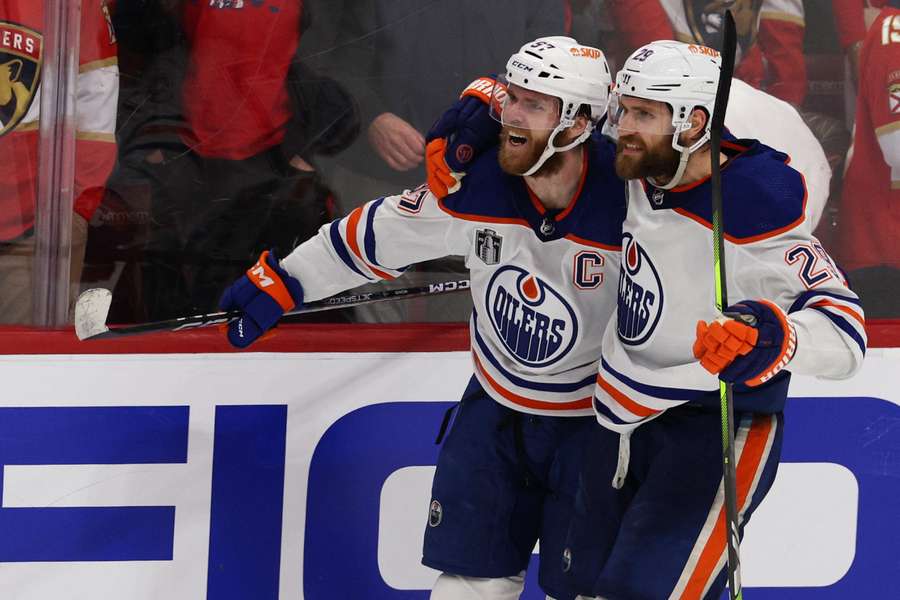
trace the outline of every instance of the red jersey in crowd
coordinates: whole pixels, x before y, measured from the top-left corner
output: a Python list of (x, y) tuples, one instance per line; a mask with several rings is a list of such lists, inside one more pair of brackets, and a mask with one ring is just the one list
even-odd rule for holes
[(299, 41), (302, 0), (205, 0), (185, 3), (185, 29), (191, 45), (189, 66), (183, 88), (185, 116), (189, 130), (184, 140), (201, 156), (237, 160), (252, 156), (281, 143), (285, 127), (291, 116), (285, 81)]
[[(802, 0), (735, 0), (730, 7), (735, 15), (742, 55), (734, 75), (754, 86), (795, 105), (802, 104), (806, 94), (806, 71), (803, 53), (803, 40), (805, 25)], [(685, 42), (717, 46), (721, 3), (704, 0), (616, 0), (609, 3), (609, 9), (629, 52), (651, 41), (662, 39), (675, 39)]]
[(855, 43), (864, 40), (866, 33), (866, 11), (876, 11), (891, 4), (890, 0), (832, 0), (833, 12), (838, 35), (841, 46), (845, 49)]
[(889, 8), (883, 10), (870, 29), (863, 43), (860, 59), (860, 85), (857, 99), (855, 131), (843, 185), (840, 233), (842, 266), (849, 270), (885, 264), (900, 269), (900, 10)]
[[(43, 2), (32, 0), (0, 0), (0, 153), (3, 157), (0, 166), (0, 242), (12, 241), (29, 233), (34, 224), (37, 186), (40, 94), (44, 58), (45, 38), (43, 32)], [(79, 64), (76, 95), (76, 126), (75, 211), (88, 220), (100, 203), (106, 181), (115, 163), (116, 149), (114, 136), (118, 90), (117, 47), (105, 0), (82, 0)]]

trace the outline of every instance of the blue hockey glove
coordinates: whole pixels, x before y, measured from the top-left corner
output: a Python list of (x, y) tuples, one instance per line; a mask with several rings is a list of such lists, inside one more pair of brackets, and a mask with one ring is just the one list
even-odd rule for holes
[(737, 319), (720, 319), (708, 324), (702, 320), (697, 323), (697, 335), (693, 348), (694, 355), (705, 369), (729, 383), (744, 383), (750, 386), (756, 386), (766, 382), (788, 365), (796, 350), (796, 332), (783, 310), (768, 300), (745, 300), (726, 309), (726, 315), (737, 315)]
[(281, 268), (273, 251), (265, 251), (261, 255), (257, 263), (225, 290), (219, 304), (222, 311), (240, 310), (244, 313), (240, 318), (227, 325), (227, 340), (236, 348), (245, 348), (256, 340), (276, 324), (283, 314), (303, 304), (303, 291), (300, 282)]
[(490, 114), (489, 106), (493, 94), (505, 93), (505, 86), (488, 77), (482, 77), (469, 84), (460, 97), (440, 118), (426, 134), (426, 168), (428, 185), (434, 195), (441, 198), (458, 190), (468, 164), (486, 149), (496, 144), (501, 126)]

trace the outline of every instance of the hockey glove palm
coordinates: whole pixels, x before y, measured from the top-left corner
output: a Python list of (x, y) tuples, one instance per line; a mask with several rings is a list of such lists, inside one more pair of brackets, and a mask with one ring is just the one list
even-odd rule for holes
[(708, 324), (704, 321), (698, 321), (693, 353), (707, 371), (718, 375), (724, 381), (732, 383), (744, 383), (750, 386), (759, 385), (769, 380), (785, 367), (793, 357), (796, 349), (796, 333), (786, 314), (774, 303), (764, 300), (756, 301), (746, 300), (726, 308), (726, 314), (736, 314), (741, 320), (723, 318)]
[[(500, 128), (500, 124), (490, 116), (489, 105), (495, 82), (492, 78), (483, 77), (474, 81), (465, 88), (460, 97), (440, 118), (432, 127), (426, 135), (426, 168), (428, 185), (434, 195), (441, 198), (458, 190), (468, 164), (478, 155), (496, 143)], [(498, 88), (505, 90), (505, 86), (497, 84)]]
[(273, 251), (264, 251), (254, 266), (225, 290), (220, 301), (220, 308), (225, 311), (238, 310), (243, 312), (242, 316), (227, 325), (227, 339), (236, 348), (245, 348), (274, 326), (284, 313), (303, 303), (303, 291), (300, 282), (281, 268)]

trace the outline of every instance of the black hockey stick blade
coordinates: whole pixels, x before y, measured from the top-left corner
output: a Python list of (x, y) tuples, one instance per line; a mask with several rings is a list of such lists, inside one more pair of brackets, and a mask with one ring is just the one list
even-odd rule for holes
[[(179, 331), (229, 322), (240, 317), (242, 313), (238, 311), (216, 312), (132, 325), (110, 328), (106, 323), (113, 295), (108, 289), (94, 288), (81, 293), (76, 301), (74, 322), (76, 334), (79, 340), (104, 339), (167, 331)], [(285, 316), (318, 312), (379, 302), (409, 298), (444, 294), (465, 291), (470, 288), (470, 279), (460, 279), (414, 287), (334, 296), (320, 300), (307, 303), (298, 309), (288, 312)]]

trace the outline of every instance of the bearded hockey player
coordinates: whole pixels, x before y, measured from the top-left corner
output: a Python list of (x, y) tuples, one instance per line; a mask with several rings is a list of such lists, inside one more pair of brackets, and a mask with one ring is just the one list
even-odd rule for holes
[[(861, 367), (866, 344), (863, 311), (835, 264), (811, 233), (804, 207), (808, 194), (803, 175), (788, 164), (789, 157), (754, 140), (725, 140), (721, 156), (728, 297), (744, 299), (725, 311), (751, 316), (754, 326), (716, 314), (712, 253), (709, 127), (721, 63), (717, 51), (700, 46), (660, 40), (636, 50), (618, 74), (608, 117), (618, 137), (614, 170), (627, 182), (628, 211), (624, 225), (617, 313), (605, 329), (594, 406), (602, 428), (593, 432), (584, 458), (574, 513), (562, 559), (569, 585), (547, 589), (556, 599), (572, 599), (572, 588), (585, 598), (621, 599), (648, 598), (719, 599), (725, 585), (726, 542), (724, 524), (718, 379), (735, 384), (737, 492), (742, 529), (768, 491), (776, 472), (782, 437), (782, 414), (792, 373), (844, 379)], [(434, 160), (429, 167), (446, 170), (446, 164)]]
[(474, 373), (438, 459), (425, 537), (423, 563), (442, 572), (431, 595), (432, 599), (517, 599), (524, 586), (523, 576), (536, 541), (540, 539), (542, 586), (558, 589), (562, 584), (559, 565), (577, 474), (577, 459), (585, 432), (597, 428), (592, 406), (602, 332), (615, 307), (624, 201), (623, 186), (613, 171), (614, 146), (587, 141), (606, 110), (611, 79), (603, 52), (562, 36), (527, 43), (507, 62), (505, 91), (491, 81), (470, 86), (457, 105), (457, 113), (485, 91), (502, 126), (500, 147), (484, 153), (469, 166), (466, 187), (439, 200), (426, 186), (370, 202), (326, 227), (280, 262), (269, 252), (224, 294), (222, 308), (243, 310), (244, 316), (229, 326), (228, 339), (237, 347), (247, 346), (294, 306), (372, 281), (397, 278), (409, 264), (448, 255), (463, 255), (471, 274), (471, 342)]
[[(791, 373), (837, 378), (850, 377), (862, 364), (866, 342), (862, 308), (824, 248), (812, 235), (803, 209), (807, 194), (803, 176), (788, 164), (788, 157), (754, 140), (723, 141), (721, 153), (726, 272), (729, 298), (743, 298), (724, 312), (752, 316), (754, 325), (720, 316), (714, 307), (709, 130), (721, 62), (716, 50), (675, 42), (655, 42), (635, 51), (618, 74), (610, 116), (618, 131), (616, 172), (627, 181), (628, 210), (623, 229), (623, 250), (617, 314), (605, 331), (594, 406), (601, 425), (586, 455), (579, 503), (567, 546), (568, 571), (582, 595), (615, 598), (719, 598), (725, 586), (726, 547), (723, 504), (718, 378), (734, 384), (737, 488), (741, 529), (766, 495), (774, 479), (781, 447), (784, 407)], [(641, 575), (635, 565), (654, 564), (654, 577)]]

